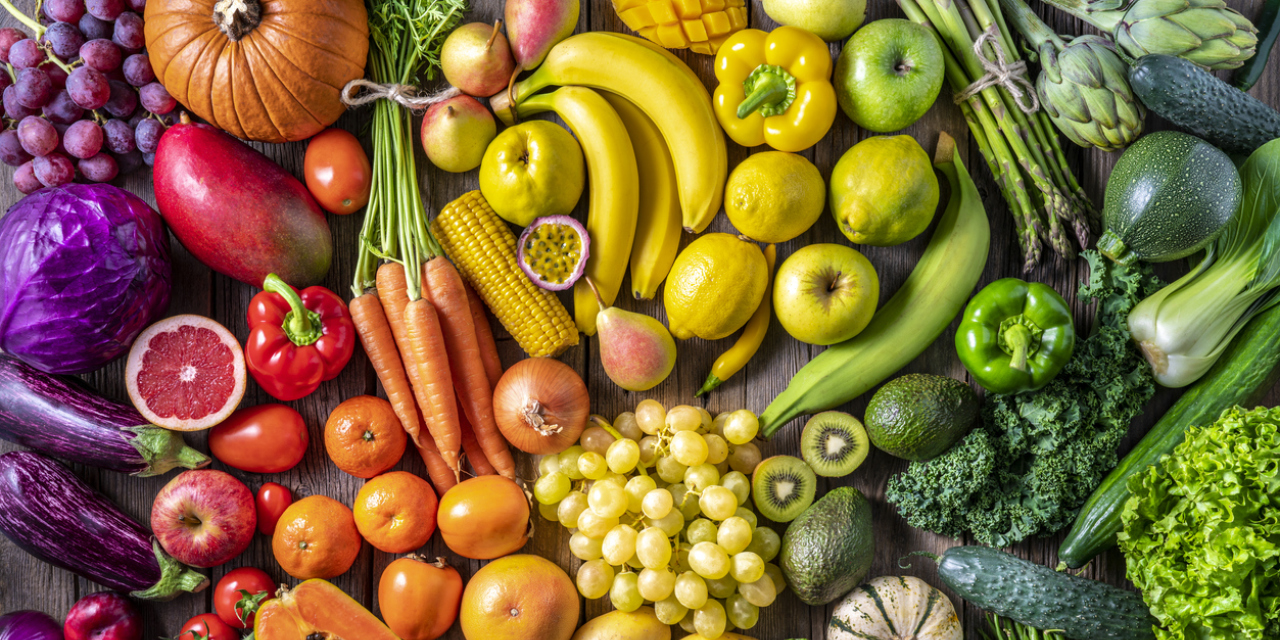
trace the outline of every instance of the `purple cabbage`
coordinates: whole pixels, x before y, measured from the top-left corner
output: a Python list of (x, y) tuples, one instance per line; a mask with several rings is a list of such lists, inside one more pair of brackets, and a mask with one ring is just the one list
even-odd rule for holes
[(170, 298), (171, 268), (167, 235), (159, 214), (135, 195), (108, 184), (69, 184), (61, 187), (41, 189), (16, 203), (0, 221), (0, 350), (48, 373), (73, 374), (92, 372), (125, 353), (142, 330), (165, 314)]
[(0, 640), (64, 640), (63, 627), (50, 616), (42, 612), (31, 610), (19, 610), (0, 616)]

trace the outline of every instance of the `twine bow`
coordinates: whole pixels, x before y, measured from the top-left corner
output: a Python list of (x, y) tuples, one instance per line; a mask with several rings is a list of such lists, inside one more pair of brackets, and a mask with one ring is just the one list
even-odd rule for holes
[(380, 84), (364, 79), (355, 79), (346, 84), (341, 93), (341, 101), (349, 107), (361, 106), (382, 99), (388, 99), (416, 113), (420, 113), (435, 104), (460, 95), (461, 91), (451, 86), (434, 93), (423, 93), (416, 86), (396, 84)]
[[(995, 86), (1002, 86), (1007, 90), (1022, 111), (1029, 114), (1038, 110), (1040, 106), (1034, 87), (1026, 75), (1028, 66), (1024, 60), (1009, 64), (1004, 51), (998, 40), (999, 32), (994, 24), (974, 41), (973, 50), (986, 73), (972, 83), (962, 91), (955, 95), (954, 102), (960, 104), (975, 96), (985, 89)], [(995, 59), (986, 55), (984, 46), (989, 42)]]

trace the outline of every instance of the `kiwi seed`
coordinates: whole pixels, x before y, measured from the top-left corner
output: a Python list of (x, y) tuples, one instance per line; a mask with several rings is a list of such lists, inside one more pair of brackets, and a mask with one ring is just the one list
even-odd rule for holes
[(801, 459), (791, 456), (775, 456), (764, 460), (756, 467), (752, 479), (752, 492), (757, 510), (767, 519), (780, 523), (789, 522), (797, 517), (812, 504), (815, 495), (817, 479), (812, 468)]
[(802, 432), (801, 445), (802, 456), (817, 475), (827, 477), (840, 477), (850, 474), (864, 462), (870, 449), (870, 440), (862, 423), (851, 415), (837, 411), (828, 411), (814, 416), (807, 422)]

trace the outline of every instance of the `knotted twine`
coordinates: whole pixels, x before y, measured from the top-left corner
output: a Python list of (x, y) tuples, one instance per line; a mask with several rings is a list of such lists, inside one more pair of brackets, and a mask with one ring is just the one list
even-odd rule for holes
[(381, 99), (388, 99), (408, 109), (416, 114), (420, 114), (432, 105), (460, 95), (462, 91), (451, 86), (434, 93), (423, 93), (416, 86), (396, 84), (380, 84), (364, 79), (355, 79), (346, 84), (341, 93), (341, 101), (350, 108), (371, 103)]
[[(974, 41), (973, 50), (986, 73), (954, 96), (954, 103), (959, 104), (972, 98), (985, 89), (995, 86), (1003, 86), (1013, 98), (1016, 105), (1025, 113), (1029, 114), (1038, 110), (1040, 105), (1033, 85), (1026, 76), (1028, 66), (1024, 60), (1009, 64), (1005, 56), (1005, 52), (998, 40), (1000, 33), (994, 24)], [(987, 56), (984, 47), (989, 42), (995, 59)]]

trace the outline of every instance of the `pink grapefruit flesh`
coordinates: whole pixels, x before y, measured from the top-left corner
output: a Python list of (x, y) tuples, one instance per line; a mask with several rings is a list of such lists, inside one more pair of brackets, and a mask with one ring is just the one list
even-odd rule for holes
[(152, 423), (171, 430), (192, 431), (208, 429), (225, 420), (238, 406), (245, 392), (246, 376), (243, 352), (236, 338), (222, 325), (208, 318), (187, 314), (164, 319), (145, 329), (131, 348), (126, 366), (127, 391), (136, 409)]

